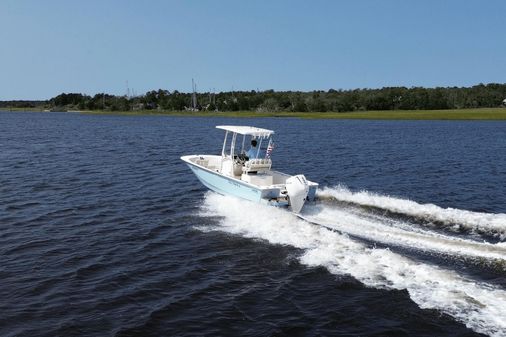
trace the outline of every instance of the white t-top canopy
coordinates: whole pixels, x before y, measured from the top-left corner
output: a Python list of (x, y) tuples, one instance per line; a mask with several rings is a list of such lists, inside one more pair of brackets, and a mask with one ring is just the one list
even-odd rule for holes
[(273, 134), (275, 133), (273, 132), (275, 131), (266, 129), (248, 126), (241, 126), (223, 125), (219, 125), (221, 126), (216, 126), (216, 128), (236, 133), (243, 135), (250, 135), (256, 137), (268, 137)]

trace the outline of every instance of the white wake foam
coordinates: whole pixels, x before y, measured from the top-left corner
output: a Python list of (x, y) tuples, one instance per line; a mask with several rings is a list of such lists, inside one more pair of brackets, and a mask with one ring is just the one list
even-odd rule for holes
[(341, 234), (308, 223), (283, 210), (209, 193), (206, 197), (202, 210), (202, 215), (223, 217), (218, 226), (208, 229), (224, 231), (251, 238), (262, 239), (274, 244), (288, 245), (299, 248), (304, 251), (300, 258), (301, 263), (311, 266), (325, 266), (331, 273), (350, 275), (367, 286), (388, 289), (406, 289), (412, 300), (422, 308), (436, 309), (448, 314), (475, 331), (493, 336), (506, 336), (506, 291), (495, 286), (465, 278), (452, 271), (415, 261), (392, 252), (387, 249), (372, 249)]
[(355, 236), (377, 242), (393, 245), (407, 247), (427, 251), (432, 251), (438, 253), (484, 259), (488, 260), (492, 259), (500, 263), (506, 263), (506, 248), (504, 245), (481, 242), (448, 236), (422, 229), (415, 229), (406, 223), (386, 218), (382, 216), (375, 216), (353, 212), (346, 209), (331, 207), (314, 207), (309, 214), (305, 216), (308, 220), (340, 231)]
[(318, 192), (318, 196), (323, 197), (332, 197), (339, 201), (347, 202), (365, 206), (375, 207), (397, 213), (420, 218), (449, 225), (455, 229), (462, 227), (478, 233), (484, 233), (498, 237), (502, 240), (506, 239), (506, 214), (502, 213), (497, 214), (476, 212), (451, 208), (443, 208), (433, 204), (420, 204), (414, 201), (376, 194), (368, 191), (353, 192), (342, 186), (338, 186), (333, 188), (324, 188)]

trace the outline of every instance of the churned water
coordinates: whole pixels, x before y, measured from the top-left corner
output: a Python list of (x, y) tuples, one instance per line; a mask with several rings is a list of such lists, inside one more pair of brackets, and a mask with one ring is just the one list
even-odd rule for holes
[[(472, 336), (477, 335), (506, 336), (506, 122), (394, 121), (346, 121), (334, 120), (194, 118), (150, 116), (100, 116), (63, 113), (0, 113), (0, 336), (58, 336), (91, 335), (141, 336), (154, 335), (179, 336)], [(220, 153), (223, 134), (213, 126), (220, 124), (252, 125), (276, 130), (274, 168), (291, 174), (304, 173), (311, 180), (320, 182), (319, 201), (303, 209), (306, 222), (285, 211), (207, 192), (178, 157), (185, 154)]]

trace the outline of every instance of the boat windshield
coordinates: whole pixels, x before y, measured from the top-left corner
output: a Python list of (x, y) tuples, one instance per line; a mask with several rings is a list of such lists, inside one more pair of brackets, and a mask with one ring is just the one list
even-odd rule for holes
[(251, 158), (261, 159), (266, 158), (270, 158), (273, 148), (273, 144), (272, 135), (266, 136), (259, 136), (243, 135), (227, 131), (226, 130), (222, 151), (222, 157), (231, 157), (243, 154)]

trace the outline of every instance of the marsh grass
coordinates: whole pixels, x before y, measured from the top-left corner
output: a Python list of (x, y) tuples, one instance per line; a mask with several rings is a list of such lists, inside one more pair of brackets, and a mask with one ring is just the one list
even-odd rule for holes
[[(134, 116), (151, 115), (189, 116), (202, 117), (242, 117), (247, 118), (266, 117), (320, 119), (356, 119), (379, 120), (506, 120), (506, 107), (504, 108), (457, 109), (441, 110), (398, 110), (376, 111), (333, 112), (265, 112), (243, 111), (212, 112), (202, 111), (195, 112), (185, 111), (142, 110), (138, 111), (104, 111), (100, 110), (88, 111), (68, 111), (74, 113), (113, 115), (130, 115)], [(35, 109), (9, 109), (12, 111), (38, 111)]]
[(211, 112), (201, 111), (197, 112), (181, 111), (156, 111), (152, 110), (132, 111), (115, 112), (105, 111), (84, 111), (82, 113), (103, 114), (142, 115), (161, 115), (184, 116), (232, 117), (242, 117), (246, 118), (265, 117), (275, 117), (284, 118), (289, 117), (296, 118), (319, 119), (344, 119), (411, 120), (506, 120), (506, 108), (482, 108), (480, 109), (465, 109), (443, 110), (401, 110), (379, 111), (332, 112), (261, 112), (245, 111), (223, 112)]

